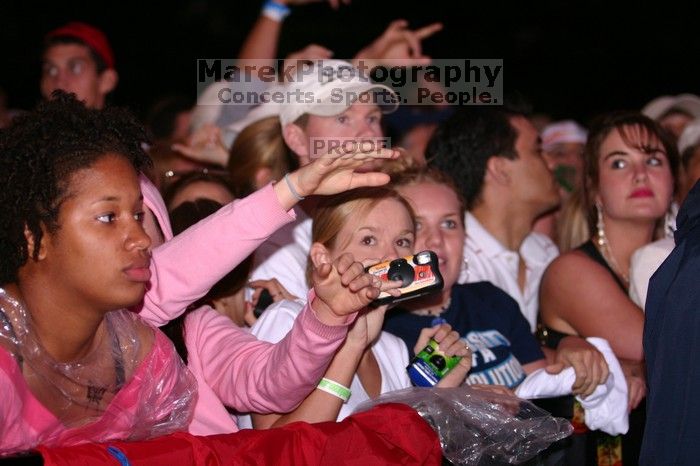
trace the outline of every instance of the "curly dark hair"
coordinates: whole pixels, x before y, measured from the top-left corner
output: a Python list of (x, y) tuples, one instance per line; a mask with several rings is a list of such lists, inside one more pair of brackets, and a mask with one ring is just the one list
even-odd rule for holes
[[(81, 169), (88, 168), (108, 152), (123, 155), (138, 171), (151, 164), (141, 145), (147, 141), (144, 129), (128, 111), (116, 108), (101, 110), (87, 109), (84, 104), (76, 100), (74, 95), (56, 91), (51, 100), (40, 104), (35, 111), (16, 118), (10, 126), (0, 131), (0, 223), (0, 284), (16, 282), (18, 269), (28, 260), (28, 246), (24, 233), (25, 227), (32, 234), (36, 245), (41, 242), (43, 234), (42, 227), (53, 234), (59, 228), (58, 217), (61, 205), (66, 195), (70, 175)], [(33, 252), (36, 259), (39, 247)]]
[(487, 161), (495, 155), (513, 159), (517, 157), (515, 146), (517, 132), (510, 123), (510, 118), (525, 115), (521, 110), (511, 106), (467, 106), (460, 109), (439, 126), (429, 143), (426, 152), (429, 165), (451, 175), (465, 200), (467, 209), (472, 209), (480, 198), (486, 172)]

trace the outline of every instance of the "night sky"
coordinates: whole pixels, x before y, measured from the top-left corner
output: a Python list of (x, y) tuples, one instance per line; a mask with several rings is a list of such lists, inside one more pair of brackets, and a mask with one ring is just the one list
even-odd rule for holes
[[(423, 43), (425, 52), (437, 58), (503, 58), (505, 92), (519, 91), (529, 97), (536, 111), (548, 113), (556, 118), (573, 117), (585, 123), (592, 115), (609, 110), (639, 108), (656, 95), (685, 92), (700, 93), (700, 27), (698, 8), (657, 1), (656, 6), (641, 8), (638, 3), (609, 6), (609, 2), (597, 1), (569, 3), (549, 1), (527, 6), (525, 2), (437, 0), (414, 2), (379, 0), (357, 0), (335, 12), (325, 3), (297, 7), (284, 24), (279, 57), (315, 41), (335, 51), (336, 58), (347, 58), (382, 32), (391, 19), (406, 18), (415, 28), (436, 21), (444, 22), (445, 29)], [(0, 3), (0, 53), (0, 85), (7, 93), (12, 107), (29, 108), (38, 100), (39, 54), (43, 35), (49, 30), (73, 19), (91, 22), (104, 30), (112, 42), (121, 79), (112, 101), (142, 113), (159, 97), (172, 94), (196, 94), (196, 58), (233, 58), (259, 12), (260, 2), (206, 0), (174, 1), (169, 5), (143, 0), (139, 2), (113, 2), (82, 4), (75, 2), (55, 2), (44, 5), (27, 1)]]

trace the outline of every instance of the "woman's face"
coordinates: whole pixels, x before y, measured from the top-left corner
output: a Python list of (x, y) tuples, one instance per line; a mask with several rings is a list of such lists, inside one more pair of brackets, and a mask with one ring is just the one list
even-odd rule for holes
[(460, 209), (460, 203), (454, 191), (446, 185), (427, 182), (399, 187), (400, 194), (408, 200), (414, 210), (416, 218), (416, 251), (431, 250), (437, 254), (439, 261), (439, 266), (444, 282), (444, 289), (447, 293), (458, 280), (463, 262), (463, 251), (465, 236), (463, 221), (464, 212)]
[(33, 268), (44, 275), (52, 285), (49, 291), (58, 301), (71, 303), (76, 309), (87, 308), (104, 312), (134, 305), (142, 299), (146, 284), (150, 279), (148, 247), (151, 241), (142, 228), (143, 213), (142, 198), (136, 171), (124, 157), (114, 154), (106, 154), (88, 168), (82, 169), (69, 176), (67, 194), (57, 217), (59, 227), (55, 233), (48, 233), (43, 237), (40, 259)]
[(363, 216), (350, 217), (338, 234), (334, 247), (329, 249), (332, 260), (344, 253), (351, 253), (356, 261), (372, 260), (374, 262), (380, 262), (410, 255), (414, 253), (414, 226), (409, 212), (402, 203), (394, 199), (382, 199)]
[[(669, 162), (661, 141), (653, 135), (647, 135), (638, 127), (626, 127), (627, 139), (633, 142), (632, 146), (626, 144), (618, 130), (613, 130), (602, 143), (598, 162), (599, 178), (597, 201), (602, 204), (604, 213), (608, 218), (627, 220), (656, 220), (665, 214), (671, 202), (673, 191), (673, 179)], [(647, 146), (643, 152), (639, 146)]]

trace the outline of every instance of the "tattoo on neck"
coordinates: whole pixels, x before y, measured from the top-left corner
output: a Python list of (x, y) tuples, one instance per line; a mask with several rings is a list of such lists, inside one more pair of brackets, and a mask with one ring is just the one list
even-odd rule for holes
[(106, 387), (102, 387), (91, 385), (87, 385), (87, 400), (92, 403), (96, 404), (100, 403), (106, 391)]

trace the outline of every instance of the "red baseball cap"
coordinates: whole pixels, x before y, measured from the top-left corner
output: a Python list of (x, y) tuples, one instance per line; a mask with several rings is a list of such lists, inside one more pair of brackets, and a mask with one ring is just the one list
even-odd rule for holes
[(46, 39), (61, 37), (67, 37), (77, 39), (83, 42), (95, 52), (105, 63), (108, 68), (114, 68), (115, 64), (114, 55), (106, 35), (100, 30), (88, 24), (80, 22), (72, 22), (46, 33)]

